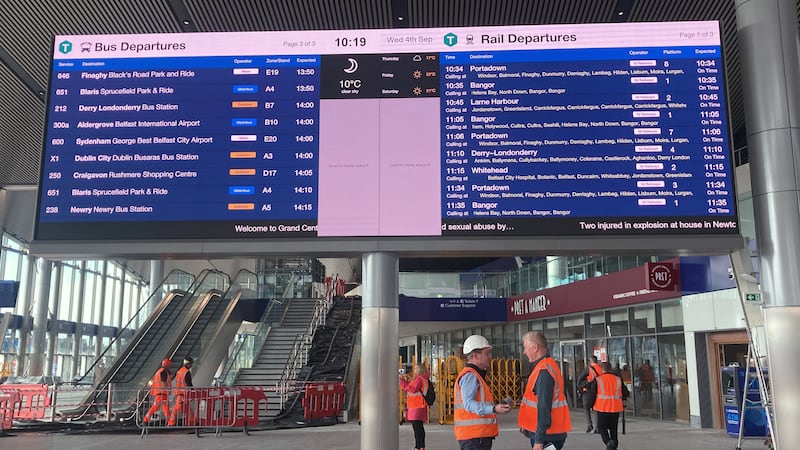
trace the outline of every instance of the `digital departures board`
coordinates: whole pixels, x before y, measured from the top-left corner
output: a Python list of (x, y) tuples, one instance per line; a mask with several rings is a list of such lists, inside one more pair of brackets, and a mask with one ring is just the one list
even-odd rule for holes
[(720, 34), (718, 22), (674, 22), (477, 28), (78, 36), (57, 36), (54, 45), (35, 240), (258, 239), (265, 238), (511, 236), (739, 235)]

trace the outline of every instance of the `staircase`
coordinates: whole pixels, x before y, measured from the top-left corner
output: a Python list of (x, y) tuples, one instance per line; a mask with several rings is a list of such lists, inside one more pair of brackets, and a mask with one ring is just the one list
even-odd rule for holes
[[(284, 316), (279, 325), (272, 327), (254, 363), (252, 368), (241, 369), (234, 380), (234, 386), (263, 386), (273, 388), (278, 386), (296, 340), (308, 332), (309, 326), (312, 319), (317, 301), (316, 299), (286, 299), (287, 304)], [(278, 414), (282, 407), (279, 393), (272, 389), (266, 392), (268, 404), (267, 411), (267, 417), (274, 417)]]

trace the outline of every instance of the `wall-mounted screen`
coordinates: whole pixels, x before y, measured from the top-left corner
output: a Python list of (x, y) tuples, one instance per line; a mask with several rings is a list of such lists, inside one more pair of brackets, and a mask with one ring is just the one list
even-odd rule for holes
[(735, 201), (720, 31), (718, 22), (675, 22), (467, 28), (135, 35), (57, 36), (54, 43), (35, 240), (110, 240), (368, 237), (571, 236), (737, 235), (739, 230)]

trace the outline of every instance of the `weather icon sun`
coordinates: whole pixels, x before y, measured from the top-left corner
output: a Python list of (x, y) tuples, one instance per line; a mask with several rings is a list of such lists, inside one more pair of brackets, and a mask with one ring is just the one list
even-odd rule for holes
[(422, 72), (419, 70), (414, 70), (412, 74), (413, 78), (418, 79), (422, 78)]
[(418, 86), (415, 86), (412, 90), (412, 91), (414, 95), (421, 95), (422, 93), (422, 88)]

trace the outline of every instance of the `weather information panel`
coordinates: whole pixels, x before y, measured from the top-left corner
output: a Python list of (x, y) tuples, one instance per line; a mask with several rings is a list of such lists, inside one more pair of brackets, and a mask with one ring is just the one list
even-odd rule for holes
[(720, 34), (718, 22), (650, 23), (477, 28), (139, 35), (57, 36), (54, 45), (35, 240), (128, 239), (214, 239), (290, 237), (370, 237), (738, 234)]

